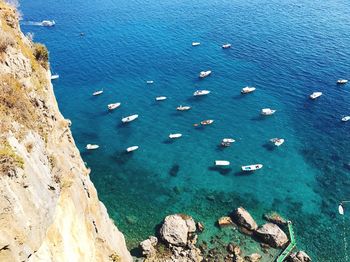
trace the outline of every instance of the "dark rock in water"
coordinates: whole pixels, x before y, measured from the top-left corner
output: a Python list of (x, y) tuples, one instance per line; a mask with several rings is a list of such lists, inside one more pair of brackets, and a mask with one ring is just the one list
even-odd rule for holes
[(207, 195), (206, 198), (211, 201), (215, 201), (215, 196), (211, 195)]
[(201, 222), (197, 222), (196, 227), (199, 232), (203, 232), (205, 228), (203, 224)]
[(241, 254), (241, 250), (239, 246), (234, 243), (229, 243), (231, 244), (228, 244), (226, 249), (228, 253), (236, 255), (240, 255)]
[(132, 216), (126, 216), (126, 222), (129, 224), (135, 224), (137, 222), (137, 218), (136, 217), (131, 215)]
[(310, 257), (303, 251), (298, 251), (297, 253), (293, 253), (288, 257), (287, 261), (292, 262), (310, 262), (312, 261)]
[(173, 177), (177, 176), (178, 173), (180, 169), (180, 166), (178, 164), (174, 164), (169, 171), (169, 175), (171, 176), (175, 176)]
[(233, 212), (232, 217), (237, 225), (241, 226), (251, 231), (255, 231), (258, 227), (257, 223), (255, 221), (249, 213), (249, 212), (244, 209), (243, 207), (239, 207)]
[(173, 189), (176, 194), (180, 194), (181, 192), (181, 188), (179, 186), (175, 186)]
[(256, 235), (264, 242), (275, 248), (281, 248), (285, 246), (288, 242), (289, 241), (287, 236), (284, 232), (284, 231), (279, 228), (276, 224), (271, 223), (267, 223), (255, 230)]
[(266, 221), (276, 224), (280, 226), (284, 226), (287, 225), (287, 220), (286, 220), (281, 216), (277, 213), (275, 212), (272, 212), (264, 214), (264, 216), (263, 216)]

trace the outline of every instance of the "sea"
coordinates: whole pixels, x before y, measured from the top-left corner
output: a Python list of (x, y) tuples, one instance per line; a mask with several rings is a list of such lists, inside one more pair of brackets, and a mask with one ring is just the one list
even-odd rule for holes
[[(199, 240), (208, 243), (217, 235), (223, 241), (239, 241), (244, 253), (258, 252), (264, 255), (263, 261), (272, 261), (279, 251), (275, 250), (267, 257), (261, 251), (258, 243), (249, 237), (244, 237), (232, 229), (217, 228), (216, 220), (231, 213), (235, 208), (242, 206), (250, 212), (260, 225), (264, 223), (263, 214), (273, 211), (292, 221), (296, 235), (297, 249), (306, 251), (314, 261), (350, 261), (350, 205), (344, 204), (345, 216), (338, 214), (339, 201), (350, 200), (350, 123), (342, 122), (340, 118), (350, 114), (350, 85), (336, 85), (337, 78), (350, 78), (350, 2), (346, 0), (203, 0), (59, 0), (20, 1), (21, 27), (24, 33), (34, 33), (34, 40), (45, 44), (50, 52), (51, 71), (61, 76), (53, 84), (59, 107), (64, 116), (72, 121), (72, 130), (75, 141), (87, 166), (91, 168), (91, 178), (112, 219), (125, 236), (129, 248), (136, 256), (138, 243), (150, 235), (155, 235), (166, 214), (185, 213), (204, 224), (205, 229)], [(263, 168), (254, 172), (241, 172), (241, 165), (263, 164)], [(225, 149), (219, 145), (223, 138), (233, 138), (237, 141)], [(121, 118), (138, 113), (138, 119), (128, 124), (122, 124)], [(263, 107), (277, 110), (274, 115), (264, 117), (259, 114)], [(230, 160), (230, 167), (219, 168), (214, 165), (215, 160)], [(211, 94), (201, 97), (193, 97), (194, 90), (209, 89)], [(246, 86), (255, 86), (257, 91), (242, 96), (240, 90)], [(285, 143), (279, 147), (273, 146), (269, 140), (276, 137), (285, 139)], [(41, 20), (54, 20), (57, 24), (52, 27), (39, 26)], [(205, 126), (194, 126), (205, 119), (214, 119), (214, 124)], [(211, 70), (212, 74), (203, 80), (198, 77), (202, 70)], [(107, 104), (120, 102), (121, 106), (113, 111), (108, 111)], [(316, 100), (310, 100), (309, 95), (316, 91), (324, 93)], [(192, 106), (191, 110), (182, 112), (175, 110), (180, 105)], [(169, 133), (181, 133), (182, 137), (176, 140), (169, 140)], [(87, 151), (86, 144), (98, 144), (100, 149)], [(126, 147), (139, 146), (137, 151), (126, 153)], [(167, 96), (165, 101), (155, 101), (156, 96)], [(224, 43), (233, 44), (229, 50), (221, 48)], [(96, 90), (104, 90), (100, 96), (91, 96)], [(201, 42), (199, 46), (192, 47), (192, 42)]]

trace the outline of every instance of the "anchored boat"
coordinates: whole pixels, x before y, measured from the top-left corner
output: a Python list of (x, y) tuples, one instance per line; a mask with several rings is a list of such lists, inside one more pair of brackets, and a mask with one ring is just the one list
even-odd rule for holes
[(156, 101), (162, 101), (167, 99), (167, 97), (163, 96), (159, 96), (161, 97), (156, 97)]
[(51, 76), (51, 80), (54, 80), (59, 79), (59, 75), (57, 74), (55, 74)]
[(128, 147), (126, 150), (127, 152), (131, 152), (136, 150), (140, 147), (138, 146), (130, 146), (132, 147)]
[(244, 87), (241, 91), (242, 94), (247, 94), (255, 91), (257, 89), (255, 87), (251, 87), (247, 86), (248, 87)]
[(113, 110), (117, 108), (122, 104), (120, 103), (111, 103), (113, 104), (108, 104), (108, 106), (107, 106), (109, 110)]
[(337, 84), (344, 84), (348, 83), (348, 80), (346, 79), (338, 79), (337, 82)]
[(310, 98), (314, 100), (315, 99), (321, 96), (322, 96), (323, 93), (321, 92), (313, 92), (310, 96)]
[(350, 116), (346, 116), (341, 119), (343, 122), (346, 122), (350, 120)]
[(230, 162), (225, 160), (215, 160), (215, 165), (218, 166), (229, 166), (230, 164)]
[(213, 72), (209, 70), (207, 71), (201, 71), (199, 76), (200, 78), (204, 78), (208, 76)]
[(213, 120), (204, 120), (199, 123), (202, 125), (209, 125), (213, 123), (215, 121)]
[(189, 106), (184, 106), (180, 105), (180, 106), (176, 108), (176, 110), (181, 111), (186, 111), (191, 109), (191, 107)]
[(242, 171), (253, 171), (261, 169), (263, 166), (262, 164), (254, 164), (252, 165), (242, 166)]
[(192, 46), (199, 46), (200, 44), (200, 42), (192, 42)]
[(103, 92), (103, 90), (98, 90), (100, 91), (96, 91), (91, 95), (96, 96), (101, 95)]
[(277, 111), (269, 108), (265, 108), (261, 110), (261, 114), (264, 115), (269, 116), (267, 115), (272, 115)]
[(155, 82), (153, 80), (149, 80), (145, 82), (148, 84), (153, 84)]
[(195, 91), (193, 95), (196, 96), (202, 96), (207, 95), (211, 92), (208, 90), (199, 90)]
[(87, 144), (86, 147), (87, 150), (94, 150), (99, 148), (99, 145), (93, 144)]
[(174, 139), (182, 137), (182, 134), (178, 133), (173, 133), (175, 134), (170, 134), (169, 137), (170, 139)]
[(221, 46), (223, 47), (221, 48), (226, 49), (231, 48), (231, 44), (228, 43)]
[(285, 140), (281, 138), (273, 138), (269, 140), (276, 146), (279, 146), (283, 144)]
[(133, 121), (139, 117), (137, 116), (139, 115), (135, 114), (127, 117), (122, 118), (122, 122), (125, 123), (127, 123)]

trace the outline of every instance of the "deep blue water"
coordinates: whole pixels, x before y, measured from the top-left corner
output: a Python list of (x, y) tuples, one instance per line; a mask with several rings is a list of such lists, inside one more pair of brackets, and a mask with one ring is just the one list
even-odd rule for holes
[[(216, 219), (230, 212), (239, 205), (244, 205), (262, 224), (261, 215), (274, 209), (295, 223), (299, 249), (306, 249), (316, 261), (347, 261), (346, 246), (349, 241), (350, 217), (341, 218), (336, 214), (339, 200), (350, 198), (349, 166), (350, 160), (350, 123), (341, 123), (341, 117), (350, 113), (350, 85), (336, 86), (337, 78), (350, 78), (350, 2), (341, 0), (323, 1), (210, 0), (206, 1), (170, 0), (157, 1), (145, 0), (76, 0), (38, 1), (22, 1), (23, 31), (35, 33), (35, 40), (46, 44), (49, 48), (52, 71), (61, 75), (53, 84), (62, 114), (73, 121), (72, 132), (84, 159), (92, 170), (91, 177), (110, 214), (125, 234), (129, 247), (135, 247), (139, 241), (154, 233), (154, 229), (166, 214), (178, 212), (188, 213), (206, 224), (205, 238), (219, 231), (213, 224)], [(240, 165), (262, 163), (265, 168), (252, 174), (241, 174)], [(39, 21), (52, 18), (58, 24), (52, 28), (25, 25), (29, 21)], [(230, 160), (232, 167), (221, 173), (213, 167), (213, 162), (218, 159)], [(217, 146), (223, 137), (234, 137), (237, 141), (233, 146), (222, 150)], [(283, 137), (286, 141), (279, 149), (272, 149), (267, 141), (274, 137)], [(192, 125), (204, 119), (215, 119), (214, 125), (201, 129), (195, 129)], [(130, 125), (121, 125), (121, 117), (136, 113), (141, 116)], [(210, 96), (194, 99), (192, 93), (199, 88), (212, 90)], [(278, 109), (275, 115), (263, 118), (258, 114), (263, 107)], [(241, 88), (247, 85), (257, 86), (257, 92), (244, 96), (240, 95)], [(184, 136), (172, 144), (166, 138), (173, 132), (180, 132)], [(113, 112), (107, 112), (106, 105), (113, 102), (121, 102), (122, 106)], [(88, 153), (84, 148), (87, 143), (100, 144), (100, 149)], [(314, 91), (321, 91), (325, 94), (315, 102), (307, 98)], [(208, 69), (213, 71), (211, 76), (203, 80), (198, 79), (199, 72)], [(137, 144), (141, 148), (133, 154), (124, 154), (125, 148)], [(174, 109), (180, 104), (193, 106), (189, 112), (178, 112)], [(91, 93), (102, 88), (104, 92), (100, 97), (92, 97)], [(168, 96), (167, 101), (155, 102), (155, 96)], [(228, 50), (221, 49), (221, 45), (228, 42), (234, 46)], [(201, 41), (201, 46), (191, 47), (191, 41)], [(154, 80), (154, 85), (146, 85), (146, 80)]]

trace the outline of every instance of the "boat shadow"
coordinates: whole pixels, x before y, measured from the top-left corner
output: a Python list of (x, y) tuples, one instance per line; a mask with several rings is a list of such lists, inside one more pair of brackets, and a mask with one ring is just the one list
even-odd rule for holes
[(236, 95), (232, 97), (233, 99), (238, 100), (244, 99), (246, 97), (244, 95), (240, 94), (241, 95)]
[(232, 168), (222, 167), (215, 166), (211, 166), (207, 168), (209, 169), (207, 170), (217, 172), (224, 176), (229, 174), (232, 170)]
[(166, 144), (171, 144), (175, 143), (175, 139), (171, 139), (170, 138), (163, 140), (163, 142), (161, 143)]
[(216, 151), (221, 152), (228, 148), (228, 147), (223, 146), (220, 144), (216, 146)]
[(266, 143), (261, 146), (263, 147), (267, 150), (269, 151), (273, 151), (277, 148), (275, 146), (270, 143)]
[(169, 172), (168, 172), (170, 176), (176, 177), (178, 174), (180, 170), (180, 165), (178, 164), (172, 164), (174, 165), (170, 168)]
[(133, 156), (134, 152), (118, 151), (112, 156), (111, 155), (111, 159), (115, 162), (120, 165), (125, 165)]
[(256, 116), (250, 119), (253, 121), (263, 121), (267, 119), (266, 117), (260, 114), (261, 115)]
[(255, 172), (251, 171), (244, 171), (240, 170), (242, 171), (238, 171), (233, 174), (236, 176), (248, 176), (252, 174), (253, 173)]

